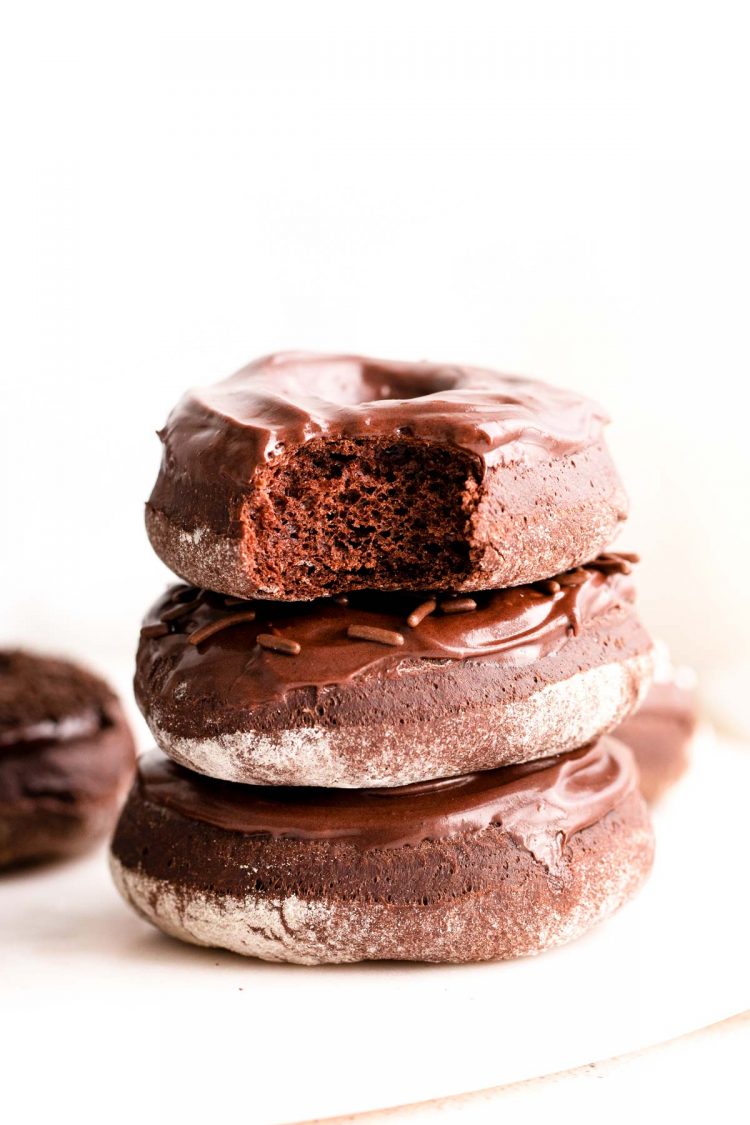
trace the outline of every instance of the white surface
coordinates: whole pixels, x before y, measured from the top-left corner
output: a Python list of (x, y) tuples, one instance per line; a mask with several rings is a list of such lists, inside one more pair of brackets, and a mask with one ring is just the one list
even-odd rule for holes
[(566, 948), (520, 962), (459, 967), (378, 965), (311, 969), (261, 964), (227, 954), (183, 946), (158, 934), (124, 908), (109, 881), (103, 855), (53, 870), (6, 877), (0, 881), (0, 931), (2, 935), (4, 1099), (31, 1092), (38, 1116), (53, 1119), (61, 1107), (76, 1107), (80, 1122), (116, 1121), (145, 1120), (275, 1122), (403, 1104), (541, 1075), (638, 1049), (711, 1023), (750, 1007), (750, 975), (747, 971), (746, 804), (750, 780), (750, 754), (746, 746), (703, 738), (692, 773), (657, 815), (658, 850), (655, 871), (641, 896), (607, 924)]
[(605, 1121), (607, 1125), (628, 1125), (655, 1117), (655, 1106), (668, 1103), (668, 1121), (742, 1123), (747, 1119), (746, 1087), (747, 1060), (750, 1053), (750, 1011), (647, 1050), (541, 1078), (447, 1099), (364, 1114), (326, 1119), (329, 1125), (420, 1125), (438, 1120), (445, 1125), (457, 1121), (474, 1125), (495, 1125), (502, 1121), (511, 1121), (513, 1125), (537, 1125), (541, 1122), (584, 1122)]

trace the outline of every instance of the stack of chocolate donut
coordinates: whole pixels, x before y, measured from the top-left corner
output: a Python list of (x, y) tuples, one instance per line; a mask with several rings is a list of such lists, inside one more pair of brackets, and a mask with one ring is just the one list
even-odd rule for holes
[(606, 418), (593, 402), (545, 384), (472, 368), (285, 353), (259, 361), (213, 387), (188, 392), (161, 431), (164, 461), (146, 512), (151, 545), (183, 582), (170, 588), (145, 617), (137, 658), (136, 695), (159, 748), (144, 757), (112, 843), (113, 875), (124, 897), (148, 920), (175, 937), (272, 960), (318, 963), (382, 958), (456, 962), (527, 955), (574, 938), (619, 907), (638, 890), (652, 863), (652, 830), (630, 750), (609, 735), (643, 700), (652, 676), (653, 645), (634, 610), (633, 557), (607, 550), (626, 513), (626, 498), (602, 436)]

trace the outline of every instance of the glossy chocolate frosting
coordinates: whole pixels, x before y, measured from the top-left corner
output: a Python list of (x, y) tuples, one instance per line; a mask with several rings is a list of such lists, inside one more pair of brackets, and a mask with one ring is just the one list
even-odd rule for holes
[(111, 803), (134, 769), (135, 757), (133, 742), (116, 696), (102, 680), (68, 661), (19, 650), (0, 651), (0, 807), (16, 810), (53, 808), (74, 813), (77, 803), (104, 800)]
[(83, 669), (67, 661), (19, 650), (1, 650), (0, 655), (0, 753), (45, 743), (62, 743), (93, 737), (104, 727), (112, 724), (112, 713), (116, 703), (114, 695), (103, 682)]
[[(574, 633), (595, 617), (634, 600), (634, 585), (621, 568), (630, 565), (612, 554), (548, 583), (472, 594), (476, 609), (460, 613), (445, 612), (442, 606), (450, 607), (450, 599), (437, 599), (440, 604), (413, 629), (405, 621), (424, 596), (367, 593), (350, 595), (347, 600), (321, 599), (311, 603), (243, 602), (183, 586), (172, 587), (147, 615), (139, 648), (138, 671), (149, 682), (157, 670), (164, 694), (171, 694), (186, 679), (202, 695), (234, 698), (252, 706), (283, 697), (289, 691), (303, 687), (321, 687), (345, 683), (369, 672), (379, 672), (408, 660), (492, 661), (515, 666), (528, 665), (560, 650)], [(363, 626), (397, 634), (404, 643), (392, 645), (348, 636), (349, 629)], [(196, 645), (188, 637), (204, 627), (254, 611), (255, 619), (230, 625)], [(281, 654), (261, 647), (256, 638), (269, 634), (300, 645), (298, 655)], [(149, 632), (160, 627), (161, 618), (178, 613), (181, 602), (185, 605), (184, 615), (162, 626), (165, 636), (148, 636)], [(163, 668), (169, 668), (168, 679), (162, 680)]]
[(240, 785), (206, 778), (178, 766), (156, 750), (141, 758), (137, 783), (145, 799), (188, 818), (244, 835), (315, 841), (348, 841), (360, 849), (395, 848), (482, 830), (496, 824), (549, 868), (557, 864), (566, 839), (603, 818), (637, 787), (637, 775), (630, 751), (612, 738), (604, 737), (597, 744), (560, 756), (489, 771), (390, 789), (348, 790)]
[(28, 744), (0, 757), (0, 807), (22, 809), (30, 805), (37, 807), (61, 804), (74, 813), (74, 802), (103, 801), (111, 802), (127, 783), (135, 765), (135, 752), (131, 737), (125, 726), (124, 719), (120, 719), (119, 725), (100, 730), (95, 737), (71, 738), (64, 741), (41, 741)]
[(157, 508), (165, 506), (173, 484), (213, 485), (236, 490), (246, 488), (258, 467), (318, 436), (333, 439), (381, 437), (408, 437), (457, 446), (476, 456), (481, 468), (500, 461), (555, 456), (576, 452), (600, 439), (607, 417), (598, 405), (579, 395), (534, 380), (473, 367), (387, 361), (356, 356), (282, 353), (261, 358), (216, 385), (189, 390), (172, 412), (160, 436), (164, 446), (163, 468), (150, 501)]

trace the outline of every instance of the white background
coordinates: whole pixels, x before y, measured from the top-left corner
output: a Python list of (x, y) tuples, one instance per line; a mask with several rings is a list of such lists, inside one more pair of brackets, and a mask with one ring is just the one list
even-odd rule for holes
[(393, 357), (475, 362), (532, 374), (595, 394), (615, 418), (610, 434), (634, 507), (620, 543), (645, 555), (641, 576), (643, 614), (683, 657), (707, 671), (746, 656), (750, 611), (740, 570), (749, 553), (747, 404), (750, 229), (746, 50), (738, 6), (658, 4), (345, 3), (320, 1), (266, 5), (20, 5), (3, 36), (2, 335), (0, 343), (3, 552), (2, 635), (74, 651), (130, 653), (140, 615), (167, 578), (142, 533), (142, 509), (159, 462), (155, 432), (185, 385), (220, 379), (256, 355), (283, 348), (350, 350)]
[[(0, 29), (0, 310), (0, 518), (0, 643), (12, 640), (63, 650), (128, 676), (140, 616), (169, 576), (148, 548), (141, 516), (160, 458), (155, 432), (185, 386), (224, 377), (256, 355), (287, 348), (357, 351), (389, 357), (471, 362), (537, 375), (596, 395), (612, 413), (611, 441), (633, 501), (633, 517), (620, 542), (642, 552), (641, 604), (648, 623), (701, 672), (709, 700), (724, 720), (748, 694), (750, 607), (744, 568), (750, 555), (748, 406), (750, 274), (750, 177), (747, 41), (738, 3), (478, 3), (473, 0), (309, 0), (303, 3), (67, 3), (16, 3)], [(108, 1106), (119, 1080), (130, 1106), (140, 1088), (129, 1083), (141, 1012), (195, 983), (194, 951), (168, 949), (113, 900), (66, 894), (84, 870), (66, 868), (51, 898), (41, 883), (16, 886), (39, 905), (16, 911), (18, 1012), (34, 1015), (28, 1042), (43, 1028), (70, 1083)], [(222, 1076), (221, 998), (214, 990), (197, 1029), (185, 1023), (171, 1045), (190, 1042), (171, 1068), (211, 1066)], [(97, 1038), (100, 1057), (118, 1028), (121, 1041), (96, 1081), (69, 1068), (78, 1051)], [(719, 915), (708, 913), (694, 965), (709, 998)], [(264, 1029), (251, 992), (236, 1018), (239, 1028)], [(164, 1024), (149, 1016), (142, 1033), (158, 1043)], [(110, 967), (121, 953), (104, 932), (110, 923), (125, 949), (120, 969)], [(71, 902), (83, 911), (80, 934), (70, 936)], [(680, 839), (666, 833), (681, 878)], [(85, 979), (102, 1008), (85, 1007)], [(561, 1042), (556, 1011), (544, 1025)], [(674, 995), (692, 996), (688, 972)], [(54, 1117), (55, 1088), (42, 1089)], [(645, 921), (644, 958), (654, 952)], [(30, 1021), (8, 1020), (11, 1036)], [(290, 1019), (304, 999), (295, 988)], [(147, 1060), (137, 1073), (158, 1079)], [(36, 1080), (21, 1069), (23, 1091)]]

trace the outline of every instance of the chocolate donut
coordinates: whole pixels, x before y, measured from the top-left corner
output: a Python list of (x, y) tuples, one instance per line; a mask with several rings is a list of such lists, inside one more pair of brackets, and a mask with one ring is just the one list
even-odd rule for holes
[(135, 768), (135, 751), (132, 736), (115, 695), (105, 683), (82, 668), (67, 661), (16, 650), (0, 652), (0, 867), (36, 860), (73, 855), (83, 851), (110, 832)]
[(189, 391), (172, 412), (160, 435), (163, 445), (162, 467), (146, 510), (147, 529), (155, 551), (174, 572), (191, 584), (246, 598), (303, 600), (364, 589), (425, 589), (464, 591), (520, 585), (551, 576), (590, 560), (610, 543), (628, 504), (602, 436), (606, 418), (600, 408), (584, 398), (537, 381), (469, 367), (401, 363), (350, 356), (283, 354), (262, 358), (215, 386)]
[(695, 693), (695, 677), (690, 669), (672, 667), (666, 650), (660, 644), (657, 648), (657, 657), (654, 681), (641, 705), (616, 729), (616, 737), (630, 747), (634, 754), (639, 771), (641, 790), (649, 803), (655, 802), (684, 775), (690, 765), (690, 751), (698, 724), (698, 714)]
[(311, 964), (381, 959), (458, 962), (514, 957), (537, 952), (575, 938), (634, 894), (651, 866), (653, 846), (651, 827), (630, 751), (606, 736), (598, 744), (555, 758), (452, 779), (385, 791), (252, 787), (211, 780), (182, 769), (156, 750), (141, 760), (137, 778), (114, 835), (111, 860), (115, 881), (124, 898), (146, 919), (175, 938), (271, 960)]
[(146, 616), (138, 651), (135, 687), (137, 700), (159, 746), (176, 761), (208, 776), (243, 782), (344, 787), (395, 786), (533, 759), (577, 748), (616, 726), (644, 695), (651, 677), (651, 640), (636, 617), (629, 561), (623, 556), (609, 555), (545, 583), (451, 598), (438, 595), (425, 602), (415, 595), (365, 593), (307, 603), (240, 602), (193, 588), (173, 587)]

